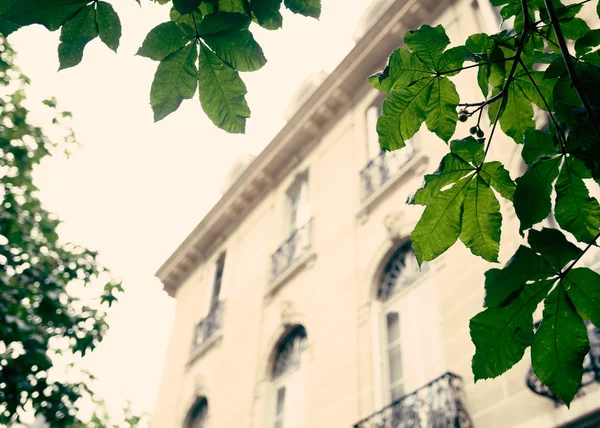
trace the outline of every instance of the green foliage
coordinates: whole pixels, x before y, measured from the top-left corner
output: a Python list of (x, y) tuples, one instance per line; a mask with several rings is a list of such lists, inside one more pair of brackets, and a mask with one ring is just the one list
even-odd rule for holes
[[(82, 247), (61, 242), (56, 230), (60, 220), (44, 209), (38, 197), (32, 174), (34, 167), (60, 147), (47, 136), (43, 129), (31, 123), (26, 105), (25, 92), (29, 81), (14, 64), (14, 52), (4, 38), (0, 37), (0, 164), (3, 176), (0, 182), (0, 309), (0, 400), (2, 407), (0, 414), (0, 425), (5, 426), (19, 421), (19, 413), (29, 405), (53, 427), (72, 427), (77, 401), (85, 391), (86, 386), (83, 382), (71, 383), (58, 381), (52, 374), (53, 358), (60, 354), (64, 357), (71, 353), (84, 354), (94, 349), (107, 331), (104, 302), (111, 304), (122, 289), (119, 283), (109, 282), (100, 298), (83, 301), (67, 292), (67, 286), (82, 287), (106, 275), (105, 269), (96, 262), (97, 254)], [(70, 113), (57, 111), (54, 121), (59, 127), (63, 118), (70, 117)], [(44, 102), (46, 107), (56, 111), (56, 100), (50, 99)], [(72, 133), (68, 133), (65, 144), (72, 145), (74, 141)]]
[[(447, 142), (454, 136), (457, 121), (477, 120), (469, 132), (477, 136), (452, 141), (436, 172), (425, 176), (425, 182), (407, 202), (426, 206), (411, 236), (418, 264), (437, 258), (460, 239), (474, 254), (490, 262), (498, 262), (502, 218), (496, 193), (511, 201), (520, 223), (520, 233), (528, 238), (529, 246), (521, 246), (503, 269), (490, 269), (486, 274), (486, 309), (470, 321), (471, 336), (476, 349), (471, 366), (476, 380), (499, 376), (519, 361), (530, 345), (534, 371), (559, 399), (569, 404), (581, 383), (583, 359), (589, 348), (584, 320), (600, 321), (600, 275), (588, 269), (574, 267), (584, 252), (590, 250), (600, 235), (600, 202), (589, 194), (589, 186), (600, 184), (600, 97), (594, 89), (600, 82), (599, 30), (591, 29), (577, 16), (584, 3), (565, 6), (557, 0), (491, 0), (505, 20), (513, 17), (516, 33), (472, 34), (462, 46), (447, 49), (449, 41), (442, 27), (423, 26), (406, 34), (404, 41), (407, 49), (401, 48), (392, 53), (385, 69), (369, 78), (370, 85), (386, 94), (382, 115), (377, 124), (381, 149), (400, 150), (425, 122), (430, 130)], [(529, 168), (514, 183), (501, 162), (486, 160), (497, 126), (516, 143), (523, 145), (522, 158)], [(477, 82), (484, 97), (482, 102), (461, 103), (451, 78), (469, 68), (477, 68)], [(544, 229), (540, 232), (531, 228), (552, 215), (561, 228), (587, 247), (583, 250), (573, 244), (558, 230)], [(536, 109), (545, 112), (550, 128), (538, 130), (534, 114)], [(543, 322), (534, 333), (533, 314), (544, 301)], [(489, 137), (482, 131), (482, 114), (486, 109), (490, 124)], [(576, 57), (569, 51), (565, 40), (573, 40)]]
[(432, 27), (425, 25), (418, 30), (409, 32), (403, 41), (410, 50), (399, 48), (393, 53), (385, 70), (369, 78), (372, 86), (385, 92), (387, 96), (383, 106), (383, 113), (377, 123), (377, 131), (380, 137), (380, 144), (383, 150), (395, 150), (404, 147), (406, 143), (420, 128), (424, 121), (428, 128), (447, 143), (454, 133), (458, 116), (456, 109), (460, 100), (454, 84), (447, 76), (454, 75), (462, 66), (463, 62), (471, 56), (469, 52), (464, 46), (445, 50), (450, 43), (442, 26)]
[[(530, 345), (534, 371), (567, 405), (573, 398), (580, 382), (582, 360), (588, 348), (583, 319), (600, 323), (598, 274), (575, 266), (583, 254), (595, 245), (600, 233), (600, 204), (588, 190), (600, 183), (600, 92), (595, 90), (600, 82), (600, 29), (592, 29), (578, 16), (587, 1), (566, 6), (558, 0), (491, 0), (505, 20), (514, 18), (514, 31), (472, 34), (463, 45), (452, 47), (443, 27), (422, 26), (405, 34), (404, 45), (393, 52), (384, 70), (368, 78), (371, 85), (387, 96), (377, 126), (382, 150), (400, 150), (424, 125), (450, 146), (436, 172), (426, 175), (423, 185), (407, 201), (425, 208), (411, 236), (419, 265), (438, 257), (460, 240), (476, 255), (489, 262), (498, 262), (502, 226), (501, 202), (514, 209), (529, 245), (521, 245), (503, 269), (489, 269), (485, 278), (486, 309), (470, 321), (471, 335), (476, 348), (472, 366), (476, 380), (499, 376), (520, 360)], [(137, 54), (159, 62), (149, 96), (156, 121), (175, 111), (183, 100), (193, 98), (198, 87), (200, 104), (213, 123), (230, 133), (243, 133), (250, 113), (240, 72), (259, 70), (267, 61), (251, 32), (253, 22), (271, 31), (283, 27), (282, 6), (295, 13), (316, 18), (320, 17), (321, 0), (174, 0), (169, 20), (150, 31)], [(22, 26), (41, 24), (53, 31), (62, 27), (59, 57), (62, 69), (80, 63), (85, 46), (97, 36), (111, 49), (117, 50), (121, 33), (119, 18), (108, 3), (88, 0), (8, 0), (0, 3), (0, 32), (6, 36)], [(500, 130), (522, 147), (522, 156), (527, 169), (514, 183), (502, 162), (488, 158), (489, 149)], [(452, 78), (468, 69), (476, 69), (477, 81), (484, 100), (462, 103)], [(532, 228), (550, 216), (580, 244), (572, 244), (560, 230)], [(533, 314), (544, 301), (543, 321), (536, 333), (533, 327)], [(455, 136), (458, 121), (470, 123), (470, 136)], [(108, 288), (102, 300), (112, 303), (113, 287)], [(544, 114), (549, 124), (544, 127), (539, 118)], [(162, 5), (171, 0), (155, 0)]]
[[(245, 98), (246, 88), (238, 73), (260, 70), (267, 61), (262, 49), (253, 36), (249, 25), (254, 21), (264, 28), (272, 30), (281, 28), (283, 23), (282, 5), (294, 13), (319, 19), (321, 9), (321, 0), (173, 0), (169, 22), (162, 23), (150, 31), (137, 54), (159, 62), (150, 91), (150, 102), (156, 122), (176, 111), (184, 99), (194, 98), (196, 88), (206, 93), (199, 93), (201, 105), (207, 115), (217, 126), (231, 133), (243, 133), (250, 111)], [(111, 5), (104, 1), (82, 0), (4, 0), (0, 5), (0, 34), (7, 36), (21, 27), (33, 24), (42, 24), (52, 31), (62, 28), (59, 49), (60, 69), (72, 67), (81, 62), (86, 45), (98, 36), (114, 52), (118, 48), (122, 31), (120, 19)], [(445, 82), (437, 88), (437, 97), (443, 99), (448, 89)], [(440, 104), (437, 110), (451, 116), (451, 111)], [(172, 0), (155, 0), (160, 4), (167, 4)]]
[(414, 250), (418, 262), (433, 260), (445, 251), (459, 239), (475, 254), (489, 261), (497, 261), (499, 248), (501, 222), (500, 205), (492, 189), (493, 188), (503, 196), (511, 199), (514, 192), (514, 184), (508, 173), (499, 162), (483, 163), (485, 155), (483, 143), (469, 136), (465, 139), (452, 141), (450, 145), (450, 153), (444, 157), (436, 173), (427, 176), (424, 184), (408, 202), (426, 205), (426, 209), (411, 235)]

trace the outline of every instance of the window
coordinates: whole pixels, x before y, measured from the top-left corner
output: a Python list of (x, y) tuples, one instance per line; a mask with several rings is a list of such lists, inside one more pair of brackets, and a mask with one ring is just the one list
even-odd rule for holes
[(402, 355), (400, 340), (400, 325), (399, 314), (396, 312), (391, 312), (386, 315), (387, 321), (387, 351), (389, 371), (389, 377), (390, 395), (392, 401), (399, 399), (403, 394), (403, 378)]
[(188, 420), (186, 426), (189, 428), (204, 428), (207, 416), (208, 410), (208, 404), (206, 398), (202, 397), (203, 398), (198, 399), (194, 405), (189, 413)]
[(283, 428), (284, 420), (285, 393), (285, 387), (282, 387), (277, 390), (276, 415), (275, 418), (275, 428)]
[(273, 377), (276, 378), (283, 375), (292, 368), (300, 364), (300, 360), (302, 353), (305, 349), (306, 345), (306, 330), (301, 326), (296, 326), (278, 345), (276, 358), (273, 367)]
[(301, 228), (307, 224), (310, 219), (310, 208), (308, 190), (308, 173), (306, 172), (299, 175), (287, 191), (287, 231), (288, 235)]
[(223, 275), (225, 260), (226, 253), (222, 253), (219, 257), (216, 262), (215, 269), (215, 273), (211, 298), (210, 305), (210, 311), (218, 306), (221, 292)]
[(306, 365), (303, 360), (306, 348), (307, 335), (303, 326), (294, 326), (278, 344), (275, 353), (272, 370), (273, 400), (273, 419), (269, 426), (276, 428), (307, 428), (306, 411), (307, 387)]
[(378, 293), (379, 300), (385, 301), (398, 292), (404, 289), (414, 282), (422, 272), (419, 269), (418, 265), (411, 242), (409, 240), (396, 250), (385, 267), (379, 284)]
[(378, 134), (376, 128), (377, 121), (382, 112), (383, 100), (379, 100), (373, 104), (367, 109), (366, 114), (367, 149), (368, 156), (368, 160), (374, 159), (381, 153), (381, 149), (379, 143), (379, 139)]

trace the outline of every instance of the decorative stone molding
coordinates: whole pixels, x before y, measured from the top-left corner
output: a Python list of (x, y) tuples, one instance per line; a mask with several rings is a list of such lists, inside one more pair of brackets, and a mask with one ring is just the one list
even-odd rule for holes
[(281, 301), (281, 311), (280, 315), (282, 324), (285, 330), (292, 325), (292, 321), (295, 314), (296, 313), (293, 302), (288, 300)]
[(383, 222), (388, 234), (389, 239), (394, 242), (396, 242), (405, 239), (410, 232), (409, 228), (412, 224), (406, 220), (406, 215), (402, 212), (397, 211), (387, 214), (384, 218)]

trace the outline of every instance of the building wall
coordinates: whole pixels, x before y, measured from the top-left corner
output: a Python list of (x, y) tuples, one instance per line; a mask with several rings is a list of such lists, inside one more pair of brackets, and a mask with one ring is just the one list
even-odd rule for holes
[[(208, 427), (267, 427), (274, 410), (274, 397), (269, 385), (273, 350), (289, 325), (302, 324), (308, 335), (308, 427), (346, 428), (388, 404), (385, 390), (382, 342), (382, 307), (375, 295), (376, 282), (391, 252), (407, 239), (423, 208), (405, 205), (406, 198), (421, 185), (424, 173), (433, 172), (448, 148), (442, 141), (424, 129), (413, 139), (418, 153), (392, 182), (365, 203), (360, 200), (360, 172), (368, 162), (366, 142), (365, 112), (379, 94), (365, 86), (357, 89), (351, 102), (323, 129), (320, 139), (307, 142), (306, 154), (289, 165), (260, 202), (198, 268), (191, 273), (178, 290), (176, 315), (152, 427), (157, 428), (181, 427), (197, 395), (208, 397), (209, 411)], [(525, 376), (530, 365), (529, 356), (499, 379), (474, 383), (469, 363), (474, 352), (468, 329), (469, 319), (483, 308), (483, 273), (491, 265), (473, 256), (460, 242), (428, 266), (424, 276), (398, 297), (415, 326), (407, 345), (408, 386), (417, 388), (447, 371), (462, 376), (467, 409), (476, 427), (547, 427), (564, 423), (595, 409), (595, 394), (574, 401), (570, 412), (530, 392), (525, 385)], [(313, 218), (312, 253), (294, 275), (274, 288), (269, 283), (270, 256), (285, 240), (285, 193), (297, 174), (309, 171), (309, 193)], [(221, 332), (206, 352), (191, 361), (191, 343), (194, 327), (206, 314), (214, 272), (214, 263), (221, 251), (227, 251), (222, 297), (225, 302)], [(462, 43), (470, 33), (492, 30), (493, 12), (470, 2), (456, 2), (434, 17), (423, 16), (423, 22), (445, 25), (453, 43)], [(489, 157), (504, 161), (514, 178), (524, 172), (519, 149), (499, 133)], [(519, 244), (518, 223), (512, 210), (503, 203), (503, 232), (500, 262), (505, 263)], [(482, 99), (472, 72), (454, 78), (463, 101)], [(459, 123), (456, 136), (468, 135), (468, 125)]]

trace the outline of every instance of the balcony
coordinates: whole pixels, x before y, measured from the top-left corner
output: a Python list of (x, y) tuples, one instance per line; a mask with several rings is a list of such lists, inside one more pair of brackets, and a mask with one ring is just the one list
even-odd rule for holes
[(295, 267), (311, 253), (311, 232), (312, 218), (304, 225), (294, 230), (286, 241), (275, 251), (271, 257), (271, 262), (270, 283), (272, 285), (280, 279), (284, 273), (291, 271)]
[(417, 428), (421, 427), (436, 428), (444, 428), (451, 427), (460, 428), (464, 427), (469, 428), (473, 426), (470, 418), (462, 402), (462, 380), (458, 375), (447, 373), (410, 394), (406, 395), (374, 414), (355, 424), (353, 428)]
[(207, 316), (197, 324), (194, 331), (194, 335), (192, 347), (192, 353), (196, 358), (196, 354), (206, 347), (221, 329), (223, 306), (223, 302), (219, 302), (211, 308)]
[[(585, 394), (585, 388), (594, 383), (600, 383), (600, 328), (598, 328), (586, 320), (590, 350), (584, 359), (584, 370), (578, 393), (575, 397), (579, 397)], [(526, 380), (527, 387), (537, 394), (549, 398), (558, 405), (562, 403), (550, 390), (547, 386), (543, 384), (540, 380), (534, 373), (530, 367)], [(540, 323), (536, 323), (535, 328), (537, 329)]]
[(388, 152), (383, 151), (376, 157), (369, 161), (369, 162), (360, 173), (361, 185), (361, 201), (365, 201), (374, 194), (377, 190), (381, 188), (405, 166), (415, 155), (415, 150), (413, 146), (409, 145), (399, 150)]

